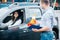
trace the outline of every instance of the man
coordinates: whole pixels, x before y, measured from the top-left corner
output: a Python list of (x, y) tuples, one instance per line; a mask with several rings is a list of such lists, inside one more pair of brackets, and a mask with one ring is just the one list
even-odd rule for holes
[(35, 32), (41, 32), (40, 36), (41, 36), (40, 40), (53, 40), (53, 34), (52, 30), (53, 26), (53, 17), (54, 13), (53, 15), (53, 10), (50, 6), (50, 4), (49, 0), (41, 0), (41, 6), (44, 10), (44, 11), (42, 15), (40, 23), (40, 27), (43, 27), (39, 29), (31, 29)]

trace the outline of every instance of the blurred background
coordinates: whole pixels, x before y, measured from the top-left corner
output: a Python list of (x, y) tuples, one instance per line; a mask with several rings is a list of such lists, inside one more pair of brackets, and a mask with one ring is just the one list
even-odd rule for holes
[[(0, 8), (9, 6), (11, 4), (15, 2), (35, 2), (39, 3), (41, 1), (39, 0), (0, 0)], [(55, 9), (56, 10), (60, 10), (60, 0), (56, 0)], [(54, 5), (55, 0), (51, 0), (51, 6), (53, 6), (53, 3)]]
[[(60, 0), (50, 0), (50, 3), (51, 5), (50, 5), (52, 7), (54, 6), (54, 12), (55, 12), (55, 16), (57, 20), (58, 25), (57, 25), (58, 27), (57, 28), (53, 28), (53, 31), (55, 31), (57, 35), (57, 38), (59, 38), (59, 29), (60, 29), (59, 27), (60, 27)], [(0, 8), (7, 7), (10, 5), (16, 2), (19, 2), (19, 3), (34, 3), (35, 4), (35, 3), (38, 3), (39, 4), (40, 3), (40, 0), (0, 0)], [(54, 4), (54, 3), (56, 3)], [(55, 6), (54, 6), (55, 5)]]

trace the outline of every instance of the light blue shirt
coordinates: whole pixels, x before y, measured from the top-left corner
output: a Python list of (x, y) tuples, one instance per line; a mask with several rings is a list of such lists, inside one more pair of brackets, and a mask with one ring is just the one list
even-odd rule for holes
[(41, 18), (40, 23), (41, 21), (40, 26), (43, 27), (49, 27), (52, 31), (53, 26), (53, 22), (54, 12), (52, 8), (50, 7), (46, 9)]

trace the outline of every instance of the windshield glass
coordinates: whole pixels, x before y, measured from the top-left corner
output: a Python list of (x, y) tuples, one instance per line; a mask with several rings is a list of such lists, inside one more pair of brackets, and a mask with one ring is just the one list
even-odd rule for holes
[[(40, 9), (35, 7), (31, 7), (30, 9), (29, 7), (26, 15), (28, 16), (26, 16), (27, 18), (35, 16), (36, 18), (40, 18), (41, 17), (41, 13)], [(38, 16), (38, 14), (39, 14), (39, 15)]]
[(1, 13), (0, 18), (3, 16), (4, 16), (4, 14), (10, 9), (6, 8), (1, 8), (0, 11), (0, 15)]

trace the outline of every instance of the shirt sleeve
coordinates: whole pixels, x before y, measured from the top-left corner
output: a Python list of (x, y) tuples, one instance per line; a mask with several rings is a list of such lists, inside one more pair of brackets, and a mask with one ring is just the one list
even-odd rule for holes
[(11, 27), (16, 26), (21, 24), (21, 19), (18, 20), (14, 23), (16, 24), (11, 25)]
[(10, 25), (11, 25), (12, 21), (11, 19), (10, 21), (9, 21), (6, 23), (3, 24), (7, 26)]

